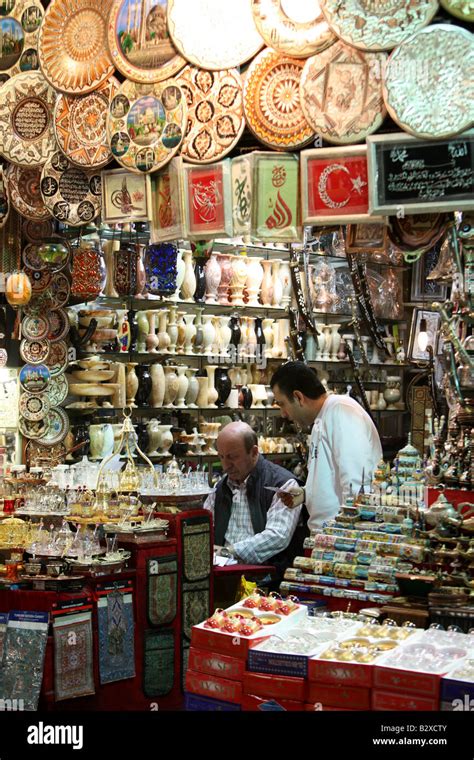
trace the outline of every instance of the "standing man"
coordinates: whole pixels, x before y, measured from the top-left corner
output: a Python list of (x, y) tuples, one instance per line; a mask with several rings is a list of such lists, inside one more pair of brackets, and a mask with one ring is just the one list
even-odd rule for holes
[(369, 483), (382, 456), (382, 449), (378, 433), (371, 418), (355, 400), (346, 395), (328, 394), (312, 368), (302, 362), (289, 362), (280, 366), (271, 379), (271, 384), (276, 402), (280, 408), (282, 417), (289, 419), (303, 427), (312, 427), (308, 465), (308, 474), (305, 488), (292, 489), (291, 494), (280, 494), (280, 498), (290, 507), (295, 507), (305, 502), (309, 513), (309, 527), (311, 531), (320, 529), (324, 521), (334, 518), (352, 488), (356, 494), (362, 484), (362, 479)]

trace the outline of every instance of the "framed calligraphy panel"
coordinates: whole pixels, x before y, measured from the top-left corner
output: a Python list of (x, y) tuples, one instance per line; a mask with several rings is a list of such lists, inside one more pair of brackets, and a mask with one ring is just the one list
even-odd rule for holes
[(367, 137), (369, 180), (369, 210), (371, 214), (390, 214), (400, 216), (448, 211), (474, 209), (474, 129), (446, 140), (422, 140), (400, 133)]
[(182, 162), (182, 157), (175, 157), (161, 170), (151, 175), (152, 209), (151, 242), (156, 243), (183, 239), (185, 235), (184, 224), (184, 200)]
[(149, 175), (139, 175), (124, 169), (102, 170), (102, 221), (109, 224), (122, 224), (140, 221), (148, 221), (151, 217), (151, 187)]
[(248, 237), (250, 233), (252, 194), (252, 160), (251, 155), (235, 157), (231, 163), (232, 203), (233, 231), (234, 236), (239, 236)]
[(193, 239), (208, 239), (218, 237), (231, 237), (233, 233), (232, 220), (231, 180), (230, 159), (226, 159), (220, 162), (200, 166), (187, 164), (183, 165), (184, 180), (185, 218), (186, 237)]
[(297, 242), (301, 240), (302, 234), (300, 216), (299, 181), (299, 159), (294, 154), (257, 151), (252, 154), (253, 169), (252, 167), (253, 181), (251, 226), (251, 236), (253, 241)]

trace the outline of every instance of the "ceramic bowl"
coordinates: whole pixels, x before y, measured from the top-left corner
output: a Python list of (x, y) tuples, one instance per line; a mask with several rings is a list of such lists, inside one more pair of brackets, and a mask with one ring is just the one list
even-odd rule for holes
[(115, 374), (115, 370), (99, 370), (91, 369), (89, 370), (76, 371), (72, 372), (72, 376), (75, 380), (82, 381), (89, 383), (100, 383), (105, 382), (112, 379)]

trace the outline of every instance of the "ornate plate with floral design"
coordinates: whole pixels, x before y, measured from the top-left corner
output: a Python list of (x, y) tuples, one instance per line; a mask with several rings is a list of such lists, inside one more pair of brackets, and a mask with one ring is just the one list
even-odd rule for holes
[(239, 66), (254, 56), (261, 49), (263, 42), (253, 19), (251, 0), (235, 0), (223, 2), (219, 0), (193, 0), (191, 7), (188, 0), (168, 0), (167, 6), (168, 28), (175, 47), (188, 61), (200, 68), (214, 70), (225, 70)]
[(32, 365), (26, 364), (21, 369), (19, 373), (19, 381), (22, 388), (24, 390), (31, 394), (45, 392), (51, 381), (49, 369), (44, 365)]
[(63, 441), (69, 431), (70, 427), (69, 419), (67, 413), (60, 407), (53, 407), (45, 419), (47, 422), (48, 427), (46, 435), (41, 438), (41, 445), (46, 446), (52, 446)]
[(101, 175), (96, 171), (87, 171), (74, 165), (61, 153), (57, 151), (43, 168), (40, 187), (44, 202), (51, 214), (56, 220), (72, 226), (79, 226), (87, 224), (97, 217), (101, 209)]
[(8, 81), (9, 77), (21, 73), (40, 69), (37, 49), (38, 33), (44, 14), (44, 10), (39, 0), (5, 0), (0, 8), (0, 30), (1, 38), (5, 41), (1, 48), (0, 59), (0, 82)]
[(107, 137), (114, 157), (122, 166), (136, 173), (148, 173), (158, 169), (170, 160), (180, 147), (185, 133), (187, 112), (185, 95), (175, 80), (168, 80), (164, 82), (152, 84), (140, 84), (130, 81), (124, 82), (110, 104), (107, 120)]
[(321, 8), (328, 23), (338, 37), (348, 44), (363, 50), (373, 51), (393, 49), (413, 34), (430, 23), (438, 9), (438, 0), (343, 0), (321, 0)]
[(28, 364), (46, 364), (50, 349), (49, 341), (44, 339), (40, 340), (29, 340), (23, 339), (20, 344), (20, 355), (24, 362)]
[(120, 86), (117, 79), (110, 77), (95, 91), (79, 97), (64, 94), (60, 94), (56, 104), (54, 116), (54, 125), (57, 142), (61, 150), (73, 163), (86, 168), (97, 168), (105, 166), (112, 158), (112, 154), (106, 140), (106, 118), (110, 103)]
[(386, 114), (382, 91), (382, 75), (387, 56), (383, 53), (365, 53), (347, 45), (341, 41), (337, 41), (334, 45), (317, 55), (307, 59), (301, 78), (301, 85), (300, 89), (302, 110), (315, 132), (329, 142), (337, 144), (349, 144), (364, 140), (366, 136), (374, 132), (381, 126)]
[(55, 305), (49, 288), (47, 291), (33, 296), (28, 304), (23, 309), (23, 314), (27, 316), (35, 316), (35, 315), (48, 313)]
[(44, 437), (48, 431), (48, 417), (35, 421), (28, 420), (23, 417), (19, 417), (18, 424), (20, 433), (27, 438), (33, 439), (31, 442)]
[(57, 94), (40, 72), (26, 72), (15, 76), (2, 85), (0, 103), (0, 151), (5, 158), (15, 164), (31, 166), (43, 165), (52, 155), (56, 149), (52, 115), (54, 110)]
[(173, 77), (187, 62), (177, 51), (168, 33), (167, 14), (167, 0), (150, 0), (146, 3), (133, 0), (113, 0), (108, 23), (108, 43), (112, 60), (116, 68), (127, 78), (140, 83), (152, 83)]
[(42, 221), (50, 218), (51, 216), (49, 211), (45, 205), (40, 191), (41, 167), (37, 166), (20, 166), (10, 165), (7, 170), (6, 175), (10, 193), (11, 202), (13, 206), (22, 216), (35, 221)]
[(226, 155), (238, 142), (245, 126), (243, 111), (242, 82), (239, 72), (235, 69), (224, 71), (210, 71), (187, 66), (176, 79), (185, 94), (188, 111), (187, 129), (181, 148), (180, 154), (185, 160), (198, 163), (207, 163), (218, 160)]
[[(53, 467), (64, 462), (66, 454), (66, 449), (64, 445), (60, 443), (53, 446), (45, 446), (35, 442), (34, 439), (28, 442), (25, 448), (25, 455), (27, 463), (30, 467), (41, 466)], [(41, 436), (30, 436), (33, 438), (37, 438)]]
[(247, 70), (244, 86), (244, 112), (247, 125), (259, 140), (275, 149), (284, 150), (302, 147), (312, 140), (314, 133), (303, 112), (300, 99), (300, 80), (305, 61), (279, 54), (268, 48), (256, 57)]
[(336, 36), (329, 27), (322, 13), (319, 0), (307, 0), (303, 2), (291, 0), (252, 0), (252, 9), (256, 25), (259, 32), (267, 45), (280, 53), (300, 58), (309, 57), (327, 48), (336, 41)]
[(47, 289), (51, 282), (52, 277), (51, 273), (44, 269), (36, 270), (25, 267), (24, 271), (29, 278), (31, 283), (33, 294), (36, 294), (44, 292)]
[(69, 390), (68, 382), (64, 373), (51, 379), (46, 391), (46, 394), (49, 400), (51, 406), (58, 406), (62, 404), (68, 396)]
[(44, 362), (49, 369), (52, 378), (56, 377), (64, 373), (68, 365), (68, 350), (67, 343), (62, 340), (51, 344), (48, 357)]
[(32, 422), (44, 419), (48, 414), (50, 410), (50, 405), (49, 400), (45, 394), (34, 394), (24, 393), (20, 395), (19, 404), (19, 410), (22, 417)]
[(3, 167), (0, 167), (0, 230), (6, 224), (10, 211), (10, 199), (9, 186), (5, 175), (3, 171)]
[(26, 317), (22, 320), (21, 328), (23, 337), (29, 340), (40, 340), (48, 336), (49, 326), (48, 317), (38, 315)]
[(90, 92), (94, 90), (113, 73), (114, 68), (109, 53), (107, 43), (107, 22), (112, 0), (51, 0), (46, 12), (39, 34), (38, 49), (41, 68), (45, 76), (56, 90), (76, 95)]
[(58, 273), (54, 274), (49, 288), (49, 292), (52, 302), (52, 308), (60, 308), (66, 305), (69, 299), (71, 288), (69, 280), (65, 274), (59, 271)]
[(64, 309), (58, 308), (48, 312), (48, 331), (47, 336), (49, 341), (52, 343), (62, 340), (68, 334), (70, 325), (67, 313)]
[[(419, 138), (447, 138), (460, 133), (469, 128), (474, 121), (474, 35), (456, 25), (438, 24), (421, 30), (401, 45), (390, 55), (384, 76), (383, 95), (389, 114), (402, 129)], [(440, 61), (449, 61), (449, 65), (436, 65)]]
[(50, 237), (53, 233), (53, 221), (48, 212), (49, 219), (42, 221), (38, 221), (27, 219), (23, 219), (22, 227), (22, 231), (25, 237), (28, 241), (33, 243), (40, 242), (46, 238)]
[(440, 0), (442, 7), (450, 13), (459, 19), (474, 22), (474, 0)]

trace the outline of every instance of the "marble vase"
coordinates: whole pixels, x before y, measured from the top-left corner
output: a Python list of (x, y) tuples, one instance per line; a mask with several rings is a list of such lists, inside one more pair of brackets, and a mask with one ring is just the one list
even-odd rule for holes
[(231, 301), (233, 305), (237, 305), (244, 306), (243, 293), (247, 278), (247, 261), (246, 257), (239, 255), (235, 255), (231, 257), (232, 265), (231, 294)]
[(272, 282), (273, 290), (272, 301), (272, 305), (279, 307), (282, 305), (283, 289), (283, 285), (280, 276), (280, 267), (283, 261), (279, 259), (274, 259), (272, 262)]
[(317, 361), (321, 361), (325, 348), (324, 323), (316, 323), (316, 327), (318, 334), (317, 340), (317, 344), (315, 360)]
[(291, 272), (289, 262), (282, 260), (279, 271), (279, 275), (282, 286), (282, 298), (281, 305), (286, 309), (290, 304), (292, 296), (292, 291)]
[(173, 443), (173, 435), (171, 431), (173, 425), (159, 425), (160, 437), (160, 444), (159, 456), (169, 456), (169, 451)]
[(174, 354), (176, 353), (177, 343), (178, 337), (177, 314), (177, 306), (171, 305), (169, 307), (169, 317), (167, 327), (167, 332), (170, 339), (168, 349), (169, 353)]
[(218, 290), (218, 303), (224, 305), (229, 305), (229, 290), (232, 278), (232, 267), (231, 258), (229, 254), (218, 253), (217, 258), (221, 271), (221, 275)]
[(231, 328), (229, 324), (229, 318), (227, 315), (223, 315), (218, 318), (219, 320), (219, 343), (218, 347), (220, 356), (225, 357), (228, 355), (229, 346), (231, 338), (232, 333)]
[(148, 456), (159, 456), (158, 449), (160, 447), (162, 434), (161, 433), (160, 426), (157, 419), (151, 419), (147, 425), (147, 429), (149, 440), (147, 452)]
[(137, 325), (138, 329), (137, 342), (137, 350), (139, 353), (143, 353), (147, 350), (146, 347), (146, 342), (149, 331), (149, 323), (146, 311), (140, 310), (137, 316)]
[(137, 390), (138, 390), (139, 382), (135, 369), (138, 364), (134, 362), (132, 363), (127, 363), (126, 393), (127, 399), (126, 403), (128, 407), (136, 407), (135, 398)]
[(214, 342), (216, 331), (215, 332), (214, 322), (215, 316), (207, 314), (203, 316), (204, 323), (203, 326), (203, 345), (202, 350), (203, 354), (207, 355), (211, 354), (212, 348)]
[(209, 382), (207, 376), (199, 376), (195, 379), (197, 379), (199, 389), (198, 394), (196, 401), (198, 408), (206, 408), (208, 404), (208, 394)]
[(135, 371), (139, 382), (138, 388), (135, 399), (138, 406), (143, 407), (148, 407), (152, 388), (152, 382), (150, 374), (150, 369), (149, 365), (143, 364), (137, 364)]
[(202, 321), (203, 309), (201, 308), (196, 309), (195, 322), (196, 331), (193, 344), (193, 349), (196, 354), (202, 353), (203, 339), (203, 323)]
[(185, 331), (184, 354), (193, 354), (193, 342), (195, 338), (196, 334), (196, 327), (194, 323), (196, 316), (192, 314), (186, 314), (185, 321)]
[(177, 316), (178, 318), (177, 324), (178, 332), (177, 342), (177, 346), (176, 350), (178, 354), (184, 353), (185, 340), (186, 334), (185, 312), (178, 312)]
[(165, 376), (165, 392), (163, 402), (163, 407), (174, 408), (174, 402), (177, 396), (179, 383), (178, 376), (176, 372), (177, 366), (167, 366), (164, 368)]
[(184, 280), (186, 267), (185, 263), (183, 259), (183, 250), (178, 250), (176, 265), (176, 288), (175, 292), (171, 295), (169, 300), (177, 302), (179, 300), (181, 288)]
[(151, 310), (146, 312), (147, 317), (149, 322), (149, 332), (146, 339), (146, 345), (147, 351), (152, 353), (156, 353), (159, 342), (158, 336), (156, 334), (156, 311)]
[(207, 406), (210, 408), (216, 408), (216, 402), (218, 397), (218, 393), (215, 386), (215, 373), (218, 365), (208, 365), (205, 367), (208, 379), (208, 391)]
[(151, 404), (154, 408), (161, 408), (163, 405), (165, 390), (165, 376), (163, 367), (160, 363), (156, 362), (151, 367), (150, 373), (152, 381), (152, 389), (150, 398)]
[(339, 332), (341, 325), (334, 322), (331, 326), (331, 350), (330, 357), (332, 361), (339, 361), (337, 356), (339, 349), (342, 337)]
[(118, 240), (103, 241), (102, 247), (106, 269), (106, 282), (104, 288), (104, 296), (112, 298), (119, 298), (118, 294), (114, 284), (114, 275), (115, 251), (118, 251), (120, 247), (120, 241)]
[(265, 339), (265, 350), (264, 354), (266, 358), (270, 358), (272, 355), (273, 342), (274, 338), (273, 325), (274, 320), (271, 318), (264, 318), (262, 323), (263, 327), (263, 332)]
[(205, 299), (206, 303), (214, 304), (218, 303), (218, 290), (222, 274), (221, 267), (219, 264), (216, 254), (212, 253), (205, 266), (205, 280), (206, 284)]
[(324, 349), (322, 352), (322, 357), (321, 357), (323, 361), (329, 361), (331, 358), (331, 344), (332, 338), (331, 325), (323, 325), (324, 339)]
[(184, 275), (181, 287), (181, 295), (183, 300), (187, 302), (194, 302), (194, 294), (196, 290), (196, 280), (193, 263), (192, 252), (189, 250), (183, 252), (183, 258), (185, 266)]
[(260, 290), (264, 275), (264, 271), (261, 263), (263, 259), (260, 257), (249, 257), (247, 261), (247, 274), (246, 285), (248, 296), (248, 306), (260, 306), (259, 298)]
[(198, 379), (196, 376), (197, 368), (187, 368), (186, 373), (188, 380), (188, 387), (185, 398), (185, 403), (188, 408), (197, 408), (197, 404), (196, 402), (199, 392), (199, 388)]
[(158, 349), (160, 353), (169, 353), (170, 337), (167, 331), (168, 319), (168, 309), (160, 309), (158, 313), (159, 322), (158, 327)]
[(273, 289), (272, 266), (272, 261), (268, 259), (262, 260), (262, 265), (264, 272), (262, 280), (260, 296), (262, 304), (268, 307), (272, 305), (273, 299)]
[(178, 379), (178, 390), (175, 405), (178, 408), (185, 408), (186, 406), (185, 399), (189, 384), (189, 381), (186, 372), (187, 367), (182, 365), (177, 367)]

